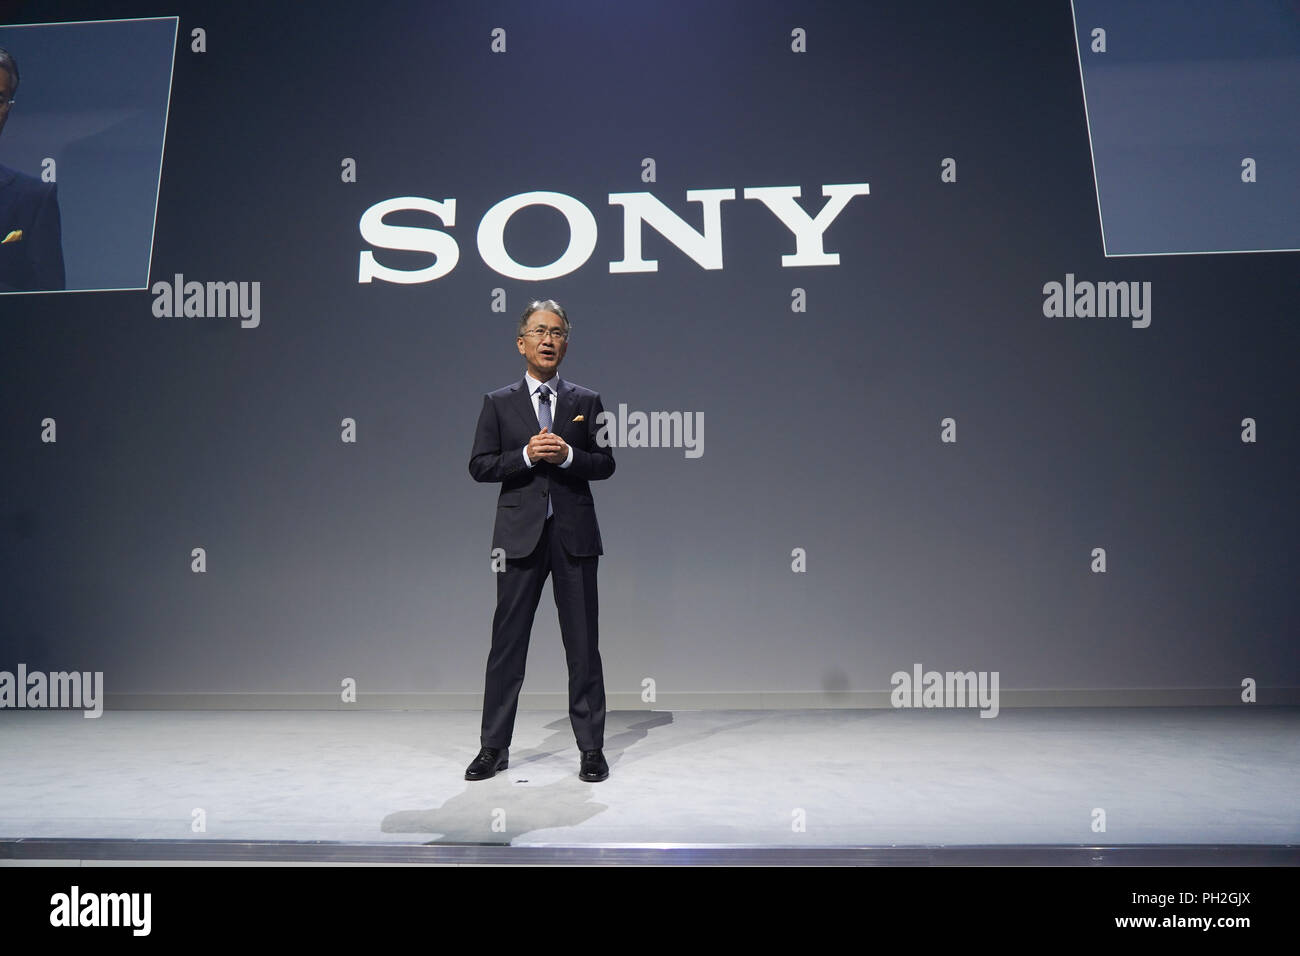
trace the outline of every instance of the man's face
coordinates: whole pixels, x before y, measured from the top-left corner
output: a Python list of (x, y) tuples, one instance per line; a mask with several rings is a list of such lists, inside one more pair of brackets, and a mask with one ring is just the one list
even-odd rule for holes
[(12, 77), (6, 69), (0, 68), (0, 131), (2, 131), (7, 120), (10, 110), (5, 107), (13, 93), (13, 81)]
[(565, 323), (557, 314), (547, 311), (537, 311), (529, 317), (525, 325), (525, 333), (517, 339), (517, 344), (520, 354), (524, 356), (531, 372), (542, 380), (548, 379), (555, 373), (567, 350), (567, 338), (558, 338), (553, 334), (542, 336), (537, 334), (540, 329), (552, 333), (565, 333)]

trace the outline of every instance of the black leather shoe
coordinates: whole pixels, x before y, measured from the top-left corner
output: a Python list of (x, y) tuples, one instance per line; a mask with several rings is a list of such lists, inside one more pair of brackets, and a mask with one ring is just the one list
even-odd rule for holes
[(604, 780), (609, 776), (609, 769), (601, 749), (582, 751), (579, 776), (583, 781), (596, 782)]
[(479, 780), (491, 778), (499, 770), (508, 769), (509, 748), (491, 748), (483, 747), (467, 769), (465, 775), (465, 780)]

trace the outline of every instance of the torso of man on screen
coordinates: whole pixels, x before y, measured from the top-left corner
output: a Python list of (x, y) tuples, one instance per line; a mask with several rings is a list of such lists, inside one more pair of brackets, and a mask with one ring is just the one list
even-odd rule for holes
[[(0, 292), (64, 290), (65, 278), (61, 242), (61, 225), (56, 186), (0, 164)], [(12, 53), (0, 47), (0, 135), (14, 110), (19, 80), (17, 61)]]

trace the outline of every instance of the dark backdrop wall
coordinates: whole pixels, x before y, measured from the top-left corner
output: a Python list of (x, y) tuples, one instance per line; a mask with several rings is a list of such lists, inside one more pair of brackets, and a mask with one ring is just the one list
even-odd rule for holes
[[(1300, 686), (1297, 538), (1297, 252), (1105, 256), (1084, 93), (1093, 27), (1111, 25), (1104, 4), (737, 2), (412, 2), (368, 4), (10, 4), (11, 22), (181, 14), (150, 282), (241, 282), (257, 318), (158, 315), (165, 290), (0, 296), (1, 668), (102, 670), (109, 693), (336, 693), (345, 676), (366, 692), (481, 694), (495, 587), (488, 554), (496, 488), (471, 481), (466, 465), (483, 393), (523, 377), (513, 329), (528, 300), (553, 296), (570, 310), (574, 334), (560, 375), (600, 391), (607, 409), (683, 412), (704, 420), (702, 456), (677, 448), (616, 448), (617, 474), (593, 487), (606, 550), (600, 562), (602, 650), (611, 701), (639, 701), (643, 679), (710, 705), (736, 695), (887, 691), (895, 670), (998, 670), (1003, 690), (1123, 692), (1114, 700), (1200, 687), (1230, 702), (1247, 676), (1278, 695)], [(1297, 109), (1283, 82), (1225, 127), (1206, 121), (1188, 141), (1213, 144), (1218, 163), (1174, 164), (1158, 143), (1107, 170), (1182, 180), (1186, 205), (1197, 206), (1202, 174), (1241, 204), (1295, 203), (1293, 140), (1254, 136)], [(546, 282), (508, 278), (486, 265), (475, 240), (482, 216), (501, 199), (538, 190), (574, 196), (595, 217), (596, 246), (582, 266)], [(367, 208), (396, 196), (455, 201), (454, 226), (418, 211), (387, 218), (453, 236), (460, 260), (446, 276), (423, 283), (357, 282), (363, 252), (391, 269), (421, 270), (434, 255), (381, 248), (358, 228)], [(649, 225), (638, 227), (650, 272), (611, 272), (625, 254), (624, 209), (609, 194), (649, 192), (697, 231), (706, 220), (688, 190), (735, 189), (720, 206), (722, 268), (706, 269)], [(822, 237), (839, 264), (785, 267), (795, 236), (747, 187), (795, 186), (810, 217), (825, 205), (824, 184), (863, 184)], [(570, 229), (556, 210), (532, 205), (509, 219), (503, 242), (518, 263), (543, 267), (565, 252)], [(1048, 315), (1051, 283), (1134, 283), (1147, 317)], [(527, 690), (564, 692), (563, 653), (549, 593), (535, 626)], [(1106, 39), (1130, 61), (1147, 47), (1184, 72), (1157, 15), (1115, 22)], [(1270, 56), (1296, 64), (1300, 43), (1294, 3), (1256, 4), (1272, 20)], [(1246, 70), (1256, 51), (1248, 43), (1223, 55)], [(1257, 160), (1257, 181), (1242, 182), (1242, 157)]]

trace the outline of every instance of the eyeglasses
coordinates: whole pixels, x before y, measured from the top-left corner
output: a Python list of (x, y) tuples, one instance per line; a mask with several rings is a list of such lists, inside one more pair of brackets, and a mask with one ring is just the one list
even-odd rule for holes
[(549, 329), (538, 327), (525, 332), (524, 335), (539, 341), (549, 335), (554, 337), (557, 341), (564, 341), (568, 336), (568, 332), (562, 329)]

